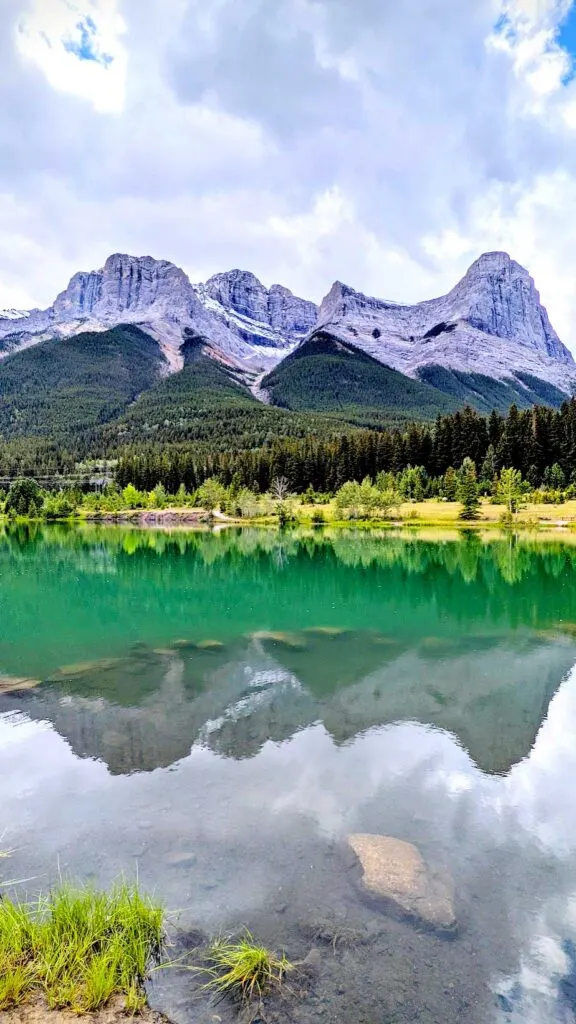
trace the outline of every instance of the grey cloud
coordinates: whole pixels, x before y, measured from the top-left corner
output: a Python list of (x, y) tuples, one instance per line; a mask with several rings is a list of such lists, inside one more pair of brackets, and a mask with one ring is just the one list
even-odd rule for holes
[(321, 127), (327, 123), (343, 125), (357, 123), (362, 119), (361, 97), (357, 88), (344, 82), (336, 70), (319, 66), (316, 58), (313, 35), (298, 21), (294, 5), (286, 0), (231, 0), (219, 8), (207, 30), (199, 31), (199, 14), (203, 6), (198, 0), (190, 5), (170, 54), (172, 62), (172, 80), (178, 96), (184, 101), (196, 101), (212, 93), (225, 108), (243, 116), (256, 117), (270, 130), (288, 138)]
[[(352, 277), (357, 288), (368, 287), (363, 277), (372, 258), (368, 244), (409, 254), (422, 271), (440, 269), (422, 246), (423, 237), (452, 226), (468, 230), (475, 201), (496, 181), (528, 188), (539, 173), (576, 164), (574, 144), (561, 129), (552, 104), (547, 119), (517, 115), (523, 85), (515, 80), (507, 56), (485, 50), (494, 14), (491, 0), (147, 0), (121, 0), (129, 59), (127, 103), (122, 116), (98, 115), (87, 102), (50, 89), (41, 71), (24, 64), (13, 47), (13, 25), (23, 9), (21, 0), (5, 0), (0, 6), (0, 192), (14, 199), (14, 214), (0, 250), (0, 282), (27, 278), (38, 302), (51, 301), (68, 271), (96, 266), (112, 250), (143, 252), (175, 260), (198, 277), (236, 264), (320, 297), (335, 277)], [(336, 185), (351, 207), (350, 221), (312, 237), (310, 263), (303, 263), (298, 238), (271, 226), (274, 218), (285, 221), (309, 215), (319, 194)], [(394, 297), (394, 288), (375, 271), (381, 293)]]
[[(471, 201), (493, 182), (529, 182), (536, 173), (555, 168), (566, 155), (566, 137), (556, 131), (554, 123), (516, 115), (513, 106), (517, 84), (508, 58), (486, 48), (486, 39), (495, 24), (492, 0), (404, 0), (311, 0), (307, 5), (288, 0), (230, 0), (209, 6), (193, 0), (165, 60), (177, 95), (183, 103), (211, 94), (224, 109), (258, 121), (278, 139), (279, 157), (268, 161), (262, 171), (285, 195), (297, 180), (300, 201), (306, 202), (314, 192), (336, 183), (355, 199), (359, 219), (421, 259), (420, 235), (450, 223), (465, 225)], [(347, 78), (341, 71), (346, 60), (352, 72)]]

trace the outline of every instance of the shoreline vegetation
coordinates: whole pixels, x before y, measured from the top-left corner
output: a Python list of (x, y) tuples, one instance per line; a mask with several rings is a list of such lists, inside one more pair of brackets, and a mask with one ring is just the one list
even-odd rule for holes
[(478, 522), (486, 526), (569, 527), (576, 522), (576, 397), (557, 410), (542, 406), (521, 410), (512, 405), (505, 416), (493, 411), (488, 418), (469, 408), (437, 418), (434, 424), (412, 422), (403, 429), (361, 430), (320, 436), (302, 429), (294, 438), (240, 431), (239, 423), (221, 413), (219, 425), (203, 430), (201, 440), (155, 431), (155, 438), (108, 447), (102, 452), (75, 446), (73, 436), (65, 453), (54, 439), (0, 439), (0, 517), (53, 521), (134, 521), (143, 526), (171, 522), (200, 526), (232, 523), (285, 527), (295, 523), (302, 525), (453, 526)]
[(109, 1021), (143, 1013), (147, 1006), (144, 984), (152, 963), (158, 962), (164, 943), (164, 912), (162, 907), (140, 893), (137, 885), (122, 882), (105, 891), (64, 883), (29, 902), (13, 900), (4, 894), (0, 902), (0, 1015), (7, 1020), (67, 1019), (60, 1014), (93, 1015), (110, 1008)]
[(551, 491), (533, 490), (517, 471), (505, 469), (489, 486), (477, 483), (474, 464), (466, 460), (461, 470), (439, 480), (427, 480), (421, 470), (407, 470), (400, 474), (379, 474), (376, 480), (348, 481), (334, 493), (316, 493), (310, 488), (301, 495), (291, 492), (287, 479), (275, 480), (271, 491), (262, 494), (221, 484), (216, 478), (209, 479), (194, 492), (188, 493), (182, 485), (173, 495), (159, 485), (150, 492), (138, 491), (131, 483), (122, 488), (112, 482), (99, 494), (66, 488), (55, 492), (43, 490), (33, 478), (15, 479), (6, 492), (0, 491), (0, 524), (33, 522), (122, 524), (141, 527), (177, 527), (215, 529), (235, 526), (268, 527), (354, 528), (361, 530), (409, 528), (493, 529), (576, 530), (576, 486)]
[(37, 1024), (48, 1019), (55, 1024), (65, 1024), (81, 1018), (94, 1024), (118, 1024), (123, 1020), (137, 1018), (144, 1024), (168, 1024), (168, 1018), (150, 1008), (145, 984), (155, 971), (173, 968), (189, 970), (199, 977), (199, 994), (205, 993), (207, 999), (227, 997), (237, 1009), (261, 1009), (263, 998), (283, 988), (284, 978), (296, 968), (283, 951), (279, 954), (258, 943), (247, 929), (238, 937), (224, 935), (197, 945), (201, 933), (192, 932), (194, 943), (173, 961), (165, 957), (171, 944), (165, 931), (165, 908), (140, 891), (138, 884), (122, 881), (105, 890), (63, 882), (30, 901), (19, 901), (5, 892), (0, 899), (0, 1019), (7, 1024)]

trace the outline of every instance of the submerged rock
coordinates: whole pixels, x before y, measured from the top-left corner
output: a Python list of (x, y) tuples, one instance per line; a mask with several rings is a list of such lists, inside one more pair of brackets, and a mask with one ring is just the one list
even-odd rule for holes
[(223, 649), (224, 645), (221, 641), (209, 639), (200, 642), (196, 644), (196, 649), (203, 651), (215, 651)]
[(442, 932), (455, 932), (457, 925), (453, 902), (453, 885), (450, 878), (432, 870), (424, 861), (416, 846), (395, 838), (377, 835), (355, 834), (348, 837), (348, 842), (359, 861), (362, 869), (362, 876), (359, 884), (363, 894), (385, 906), (389, 910), (414, 919)]
[(125, 659), (121, 658), (104, 658), (96, 660), (61, 666), (51, 679), (55, 680), (62, 679), (73, 678), (101, 671), (111, 671), (124, 663)]
[(300, 635), (292, 633), (280, 631), (260, 631), (251, 634), (252, 639), (262, 642), (268, 642), (294, 650), (304, 650), (307, 645), (305, 639)]
[(35, 688), (40, 685), (40, 680), (27, 677), (19, 677), (4, 675), (0, 675), (0, 694), (10, 693)]
[(192, 851), (188, 850), (176, 850), (168, 853), (164, 859), (166, 864), (167, 865), (174, 868), (189, 868), (195, 865), (197, 858), (196, 854)]
[(334, 638), (342, 636), (349, 632), (346, 628), (340, 627), (319, 626), (317, 627), (307, 627), (305, 632), (310, 635), (330, 638)]

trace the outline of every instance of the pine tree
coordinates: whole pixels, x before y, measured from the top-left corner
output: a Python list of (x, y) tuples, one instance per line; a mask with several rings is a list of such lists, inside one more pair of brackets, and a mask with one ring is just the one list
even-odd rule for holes
[(522, 497), (522, 477), (520, 471), (509, 467), (501, 470), (500, 476), (497, 487), (497, 497), (500, 503), (505, 506), (505, 514), (511, 519), (518, 510)]
[(468, 456), (463, 461), (459, 474), (458, 497), (462, 505), (462, 509), (459, 514), (459, 519), (469, 521), (474, 520), (478, 518), (480, 504), (475, 464)]
[(450, 502), (455, 500), (457, 495), (457, 479), (455, 471), (450, 465), (444, 474), (442, 488), (443, 496)]
[(492, 481), (497, 474), (496, 461), (496, 456), (494, 447), (491, 443), (486, 451), (486, 455), (482, 464), (480, 475), (482, 481), (489, 483)]

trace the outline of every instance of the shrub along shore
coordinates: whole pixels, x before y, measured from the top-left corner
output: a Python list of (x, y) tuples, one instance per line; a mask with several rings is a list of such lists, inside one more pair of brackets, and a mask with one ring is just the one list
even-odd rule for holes
[(292, 524), (321, 526), (354, 525), (469, 525), (475, 522), (488, 526), (537, 525), (570, 526), (576, 523), (576, 483), (567, 485), (560, 466), (553, 466), (545, 487), (535, 488), (516, 470), (507, 466), (491, 478), (479, 477), (473, 461), (466, 457), (458, 471), (450, 467), (441, 477), (429, 477), (422, 467), (410, 467), (398, 473), (380, 473), (374, 478), (346, 481), (334, 492), (316, 492), (310, 486), (300, 494), (294, 493), (287, 477), (274, 478), (269, 492), (261, 493), (233, 482), (227, 486), (214, 476), (190, 492), (182, 484), (171, 495), (161, 483), (148, 492), (128, 483), (123, 487), (112, 481), (99, 493), (85, 492), (78, 488), (63, 486), (56, 490), (44, 490), (34, 479), (26, 477), (13, 481), (7, 491), (0, 492), (0, 515), (7, 520), (80, 521), (135, 521), (142, 525), (174, 522), (183, 524), (244, 523), (287, 527)]
[(36, 1024), (41, 1020), (54, 1020), (55, 1024), (64, 1024), (82, 1015), (98, 1024), (109, 1024), (137, 1016), (146, 1024), (160, 1024), (167, 1019), (148, 1009), (144, 984), (153, 969), (176, 967), (193, 971), (200, 979), (200, 991), (205, 991), (207, 998), (228, 996), (237, 1006), (262, 1005), (263, 997), (282, 987), (286, 975), (296, 969), (283, 952), (278, 954), (258, 943), (247, 929), (240, 937), (221, 936), (199, 946), (194, 943), (190, 950), (172, 962), (164, 957), (167, 946), (162, 906), (141, 893), (136, 883), (121, 882), (106, 890), (63, 883), (30, 902), (22, 902), (3, 894), (0, 900), (0, 1017), (8, 1024)]

